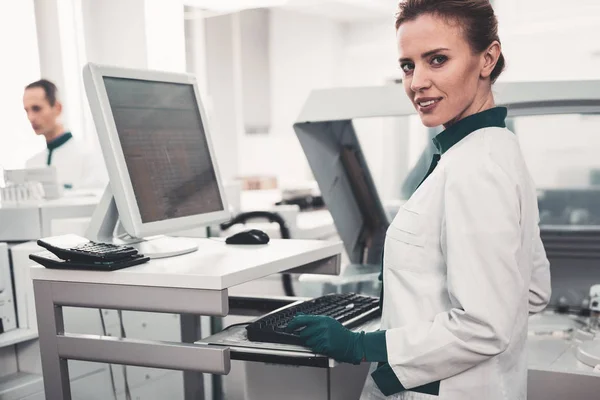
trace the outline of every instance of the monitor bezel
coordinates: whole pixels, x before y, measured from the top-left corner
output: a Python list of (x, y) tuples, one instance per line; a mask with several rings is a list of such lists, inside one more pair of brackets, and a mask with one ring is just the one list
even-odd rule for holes
[[(133, 237), (140, 238), (186, 230), (203, 226), (215, 224), (228, 220), (230, 216), (223, 186), (213, 146), (207, 117), (201, 99), (197, 80), (193, 74), (126, 68), (88, 63), (84, 68), (83, 72), (84, 82), (99, 141), (103, 154), (110, 181), (110, 185), (124, 230)], [(223, 210), (208, 213), (151, 222), (143, 222), (129, 173), (104, 82), (105, 77), (130, 79), (163, 82), (192, 85), (197, 105), (206, 137), (208, 149), (215, 174)]]

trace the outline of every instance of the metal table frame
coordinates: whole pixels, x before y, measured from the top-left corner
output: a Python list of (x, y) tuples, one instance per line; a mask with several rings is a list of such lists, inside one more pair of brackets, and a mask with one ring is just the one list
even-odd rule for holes
[[(201, 290), (178, 288), (93, 284), (35, 280), (34, 285), (35, 299), (39, 331), (39, 338), (46, 396), (51, 399), (71, 399), (68, 365), (67, 359), (183, 370), (185, 399), (204, 399), (204, 389), (202, 373), (227, 374), (230, 370), (229, 348), (193, 345), (200, 337), (199, 317), (203, 315), (214, 316), (226, 316), (229, 311), (227, 290)], [(65, 306), (173, 313), (181, 314), (182, 343), (126, 339), (94, 335), (70, 334), (65, 332), (62, 308)]]
[[(129, 284), (111, 280), (94, 282), (95, 278), (83, 277), (81, 282), (71, 274), (62, 279), (34, 278), (33, 283), (45, 393), (47, 398), (55, 400), (71, 400), (68, 360), (76, 360), (178, 370), (183, 370), (185, 400), (205, 399), (203, 374), (226, 375), (230, 370), (231, 352), (229, 347), (194, 343), (201, 339), (200, 316), (223, 317), (229, 314), (230, 308), (229, 301), (236, 297), (230, 297), (227, 287), (279, 272), (330, 274), (339, 274), (341, 262), (341, 243), (330, 243), (326, 245), (321, 243), (315, 248), (308, 248), (309, 256), (300, 253), (269, 258), (263, 272), (256, 273), (256, 264), (252, 275), (240, 276), (243, 271), (229, 272), (229, 283), (215, 288), (202, 288), (135, 284), (129, 275)], [(74, 307), (180, 314), (181, 342), (156, 341), (93, 335), (65, 333), (63, 307)], [(271, 248), (274, 254), (287, 254), (287, 246), (280, 248)], [(199, 260), (181, 259), (181, 262), (203, 262)], [(245, 256), (246, 252), (238, 251), (239, 255)], [(66, 271), (56, 271), (59, 276)], [(50, 276), (55, 275), (42, 268)], [(238, 274), (236, 278), (231, 278), (232, 274)], [(284, 262), (289, 268), (281, 267)], [(273, 267), (278, 262), (279, 268)]]

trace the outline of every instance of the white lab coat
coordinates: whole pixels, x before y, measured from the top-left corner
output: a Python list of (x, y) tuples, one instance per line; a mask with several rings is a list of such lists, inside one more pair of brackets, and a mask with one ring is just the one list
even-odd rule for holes
[[(514, 134), (506, 129), (492, 127), (474, 131), (443, 154), (437, 167), (400, 210), (387, 231), (384, 255), (384, 296), (382, 329), (386, 329), (388, 361), (399, 381), (408, 389), (441, 380), (439, 397), (409, 391), (394, 395), (389, 399), (450, 400), (525, 400), (527, 395), (527, 365), (526, 348), (528, 316), (543, 309), (550, 298), (549, 264), (540, 238), (536, 192)], [(385, 398), (369, 376), (361, 399), (376, 400)]]
[[(52, 151), (51, 165), (56, 167), (59, 184), (76, 189), (92, 189), (105, 188), (108, 182), (108, 178), (102, 155), (100, 151), (94, 152), (78, 139), (74, 137)], [(37, 168), (47, 166), (47, 161), (49, 150), (45, 149), (28, 160), (26, 163), (26, 168)]]

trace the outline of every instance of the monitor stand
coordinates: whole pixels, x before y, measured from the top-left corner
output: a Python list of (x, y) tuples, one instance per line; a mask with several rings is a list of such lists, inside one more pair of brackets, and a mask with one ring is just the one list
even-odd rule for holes
[(92, 241), (106, 243), (111, 243), (119, 245), (127, 245), (136, 248), (140, 253), (152, 258), (163, 258), (175, 256), (193, 252), (198, 249), (198, 245), (196, 241), (190, 239), (171, 237), (161, 235), (144, 238), (138, 238), (130, 236), (124, 229), (119, 219), (119, 214), (110, 185), (108, 184), (102, 197), (100, 202), (94, 211), (90, 224), (86, 232), (86, 238)]

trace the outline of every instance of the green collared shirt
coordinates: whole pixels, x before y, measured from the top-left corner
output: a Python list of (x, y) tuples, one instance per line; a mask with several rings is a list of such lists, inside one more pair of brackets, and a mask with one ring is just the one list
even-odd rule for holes
[(432, 140), (439, 153), (443, 154), (471, 133), (480, 129), (491, 127), (495, 127), (506, 128), (505, 120), (507, 115), (507, 109), (504, 107), (495, 107), (466, 117), (452, 125), (436, 136)]
[(506, 128), (505, 120), (507, 115), (507, 109), (504, 107), (495, 107), (466, 117), (452, 125), (432, 139), (433, 142), (439, 153), (433, 155), (432, 161), (426, 175), (416, 188), (418, 188), (433, 171), (444, 153), (471, 133), (477, 130), (488, 127), (497, 127)]
[(47, 143), (48, 154), (47, 161), (47, 166), (51, 165), (53, 151), (58, 148), (65, 144), (67, 142), (73, 137), (71, 132), (65, 132), (65, 133)]

